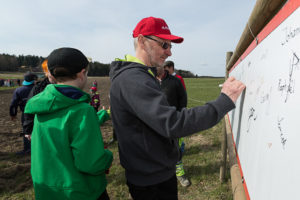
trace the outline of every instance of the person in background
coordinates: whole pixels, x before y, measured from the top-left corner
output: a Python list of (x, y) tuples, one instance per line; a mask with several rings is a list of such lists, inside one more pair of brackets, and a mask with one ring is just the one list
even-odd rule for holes
[(100, 105), (100, 97), (99, 92), (98, 92), (96, 87), (94, 86), (90, 88), (91, 93), (92, 97), (91, 95), (91, 100), (90, 105), (94, 108), (97, 113), (98, 111), (98, 109)]
[(117, 59), (110, 64), (110, 76), (111, 82), (110, 95), (111, 115), (118, 140), (119, 153), (121, 165), (125, 168), (125, 173), (128, 187), (131, 195), (134, 200), (146, 200), (167, 199), (174, 200), (178, 199), (177, 178), (176, 179), (175, 168), (176, 164), (180, 158), (178, 143), (178, 138), (187, 136), (209, 128), (215, 125), (223, 118), (226, 113), (235, 108), (235, 102), (245, 87), (245, 85), (231, 77), (224, 82), (220, 96), (214, 101), (209, 102), (203, 106), (196, 107), (188, 109), (184, 108), (179, 112), (175, 107), (170, 106), (165, 95), (161, 90), (159, 83), (156, 78), (156, 67), (163, 67), (165, 60), (172, 55), (171, 48), (171, 42), (178, 43), (183, 42), (183, 38), (171, 34), (169, 27), (162, 18), (148, 17), (141, 20), (134, 29), (133, 33), (135, 52), (135, 56), (126, 55), (124, 59)]
[(14, 80), (12, 78), (10, 81), (10, 87), (14, 87), (15, 85)]
[[(181, 184), (181, 185), (185, 187), (190, 185), (191, 184), (189, 180), (185, 175), (185, 172), (183, 166), (182, 160), (180, 160), (176, 165), (176, 174), (177, 178)], [(168, 73), (177, 78), (180, 80), (184, 88), (185, 91), (186, 89), (185, 83), (183, 77), (177, 74), (176, 73), (174, 67), (174, 62), (172, 61), (166, 61), (164, 64), (164, 70), (168, 71)], [(185, 147), (184, 138), (180, 138), (179, 141), (180, 152), (183, 154)]]
[(36, 75), (29, 72), (24, 75), (24, 77), (23, 86), (18, 88), (14, 91), (12, 100), (10, 106), (10, 114), (11, 120), (15, 120), (17, 115), (18, 107), (19, 107), (22, 113), (21, 117), (22, 131), (20, 135), (21, 136), (23, 137), (23, 150), (19, 152), (17, 152), (18, 155), (22, 155), (30, 153), (31, 148), (30, 145), (30, 141), (26, 136), (25, 138), (24, 127), (24, 109), (28, 99), (28, 96), (30, 92), (34, 85), (34, 81), (38, 78), (37, 77)]
[[(47, 65), (51, 78), (58, 84), (48, 84), (44, 90), (30, 99), (25, 108), (25, 113), (34, 114), (34, 125), (31, 140), (32, 147), (31, 160), (31, 171), (35, 194), (35, 198), (45, 200), (49, 199), (96, 200), (109, 200), (106, 188), (107, 184), (105, 172), (108, 170), (112, 163), (113, 157), (112, 152), (104, 148), (103, 140), (99, 126), (100, 120), (93, 108), (89, 105), (90, 99), (90, 95), (82, 91), (87, 82), (88, 65), (88, 61), (85, 55), (79, 50), (72, 48), (59, 48), (51, 52), (47, 59)], [(108, 119), (109, 115), (102, 112), (101, 117)]]
[(18, 86), (21, 86), (21, 80), (19, 79), (17, 79), (17, 82)]
[(97, 82), (98, 81), (94, 80), (92, 86), (92, 87), (96, 87), (97, 89)]
[(7, 87), (8, 87), (12, 86), (9, 84), (11, 83), (10, 79), (8, 79), (6, 85), (7, 83)]
[[(178, 78), (169, 74), (169, 72), (162, 67), (158, 67), (157, 70), (157, 79), (159, 80), (161, 87), (162, 91), (163, 91), (167, 98), (167, 100), (170, 106), (175, 106), (176, 110), (180, 111), (187, 106), (187, 96), (186, 91), (181, 82)], [(179, 148), (181, 155), (181, 159), (176, 164), (176, 176), (178, 180), (183, 187), (188, 187), (191, 183), (185, 174), (185, 172), (183, 166), (182, 158), (184, 151), (185, 144), (182, 137), (178, 139)]]
[(172, 61), (166, 61), (164, 64), (164, 69), (168, 71), (169, 73), (170, 74), (174, 76), (175, 76), (180, 79), (181, 83), (182, 83), (185, 90), (186, 90), (186, 88), (184, 80), (182, 76), (178, 75), (175, 71), (174, 66), (174, 62)]
[[(52, 78), (52, 76), (50, 76), (50, 73), (47, 66), (47, 60), (48, 59), (44, 60), (41, 66), (42, 66), (42, 69), (45, 75), (45, 77), (43, 80), (36, 83), (31, 90), (27, 98), (30, 99), (34, 96), (38, 94), (43, 91), (46, 87), (46, 86), (50, 84), (55, 83), (55, 79)], [(23, 131), (26, 138), (28, 138), (30, 141), (33, 128), (34, 120), (34, 114), (24, 113)]]
[(113, 131), (112, 138), (109, 140), (108, 145), (111, 145), (117, 141), (116, 132), (115, 134), (115, 130), (113, 127)]

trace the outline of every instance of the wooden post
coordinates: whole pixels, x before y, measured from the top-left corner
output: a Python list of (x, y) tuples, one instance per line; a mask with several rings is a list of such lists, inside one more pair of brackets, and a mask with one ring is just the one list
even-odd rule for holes
[(227, 153), (227, 138), (226, 131), (225, 122), (223, 119), (223, 123), (222, 126), (223, 124), (222, 131), (223, 139), (221, 145), (222, 157), (220, 169), (220, 181), (222, 184), (225, 180), (226, 172)]
[(229, 71), (251, 43), (252, 41), (257, 39), (259, 43), (260, 42), (259, 38), (256, 38), (257, 36), (260, 32), (265, 26), (277, 13), (287, 1), (288, 0), (257, 0), (254, 8), (252, 12), (240, 39), (237, 45), (233, 55), (230, 60), (227, 66), (227, 70)]
[(232, 134), (228, 118), (226, 115), (225, 119), (227, 138), (227, 142), (229, 159), (229, 163), (231, 178), (233, 195), (233, 199), (236, 200), (247, 200), (243, 184), (243, 180), (241, 176), (240, 170), (238, 165), (237, 160), (235, 148), (233, 143)]
[[(222, 131), (223, 139), (221, 145), (222, 157), (220, 171), (220, 181), (222, 184), (225, 180), (226, 172), (227, 152), (227, 140), (226, 127), (225, 120), (223, 120), (223, 126)], [(227, 52), (226, 55), (226, 67), (228, 63), (233, 53), (234, 52)], [(225, 81), (228, 77), (228, 72), (225, 66)]]
[[(227, 52), (226, 55), (226, 66), (228, 66), (229, 61), (230, 61), (233, 54), (233, 52), (229, 51), (231, 52)], [(225, 72), (226, 76), (225, 74), (225, 81), (229, 76), (229, 71), (226, 67)]]

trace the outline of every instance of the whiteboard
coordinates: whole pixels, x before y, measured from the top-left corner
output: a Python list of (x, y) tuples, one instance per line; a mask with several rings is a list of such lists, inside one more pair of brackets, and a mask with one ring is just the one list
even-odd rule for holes
[[(246, 89), (239, 98), (236, 103), (236, 108), (228, 114), (230, 121), (233, 137), (239, 160), (240, 168), (245, 181), (244, 185), (248, 191), (248, 194), (251, 199), (272, 200), (300, 199), (299, 193), (300, 185), (299, 181), (300, 179), (300, 9), (296, 0), (291, 2), (288, 5), (290, 13), (288, 17), (278, 22), (272, 22), (280, 24), (258, 44), (253, 43), (255, 47), (245, 56), (242, 61), (238, 61), (233, 70), (228, 74), (243, 82), (246, 86)], [(285, 10), (279, 12), (288, 12)], [(293, 11), (290, 11), (292, 6)]]

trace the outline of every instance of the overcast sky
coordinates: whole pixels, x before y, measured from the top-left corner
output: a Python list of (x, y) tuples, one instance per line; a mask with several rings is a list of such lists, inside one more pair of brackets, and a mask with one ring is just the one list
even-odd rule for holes
[(36, 55), (46, 57), (54, 49), (61, 47), (72, 47), (80, 49), (87, 56), (102, 63), (109, 63), (116, 58), (124, 58), (125, 53), (135, 55), (133, 45), (132, 32), (136, 25), (142, 18), (152, 16), (165, 19), (172, 33), (185, 38), (183, 43), (173, 45), (172, 51), (173, 55), (167, 60), (174, 60), (176, 68), (187, 70), (199, 75), (224, 76), (226, 52), (234, 50), (244, 29), (255, 4), (256, 0), (184, 0), (157, 0), (150, 1), (136, 0), (38, 0), (22, 1), (18, 0), (1, 1), (0, 12), (0, 53), (5, 53), (17, 55)]

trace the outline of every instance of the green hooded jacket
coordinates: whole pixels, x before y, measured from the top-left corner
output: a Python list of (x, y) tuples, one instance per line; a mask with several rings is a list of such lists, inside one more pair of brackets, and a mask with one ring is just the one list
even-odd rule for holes
[(107, 112), (99, 111), (99, 119), (94, 109), (88, 104), (90, 100), (90, 95), (76, 88), (76, 89), (83, 94), (79, 99), (73, 99), (66, 96), (56, 89), (59, 87), (72, 87), (70, 86), (52, 84), (47, 86), (43, 92), (35, 96), (28, 101), (25, 109), (25, 113), (35, 114), (34, 125), (31, 141), (31, 171), (35, 192), (36, 199), (47, 199), (51, 200), (70, 199), (74, 200), (76, 199), (95, 200), (102, 194), (105, 189), (107, 184), (105, 172), (111, 165), (113, 157), (111, 151), (104, 149), (101, 132), (99, 126), (105, 119), (109, 118)]

